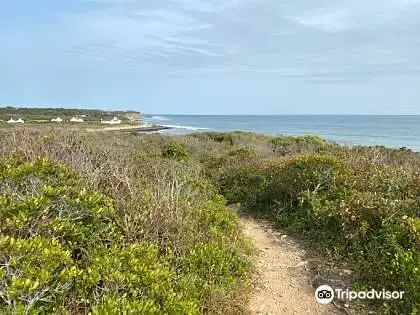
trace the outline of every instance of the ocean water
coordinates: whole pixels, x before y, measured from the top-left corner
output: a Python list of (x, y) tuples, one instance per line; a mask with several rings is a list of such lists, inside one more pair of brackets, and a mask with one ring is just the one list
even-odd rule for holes
[(319, 115), (273, 115), (269, 116), (221, 115), (145, 115), (145, 121), (156, 124), (168, 126), (174, 128), (161, 132), (172, 134), (183, 134), (204, 131), (248, 131), (272, 135), (317, 135), (329, 140), (342, 144), (353, 145), (383, 145), (396, 148), (406, 147), (420, 152), (420, 116), (361, 116)]

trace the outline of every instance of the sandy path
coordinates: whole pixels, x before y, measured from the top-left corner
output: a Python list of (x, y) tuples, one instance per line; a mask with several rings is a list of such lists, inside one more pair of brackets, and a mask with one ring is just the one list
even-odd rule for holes
[(255, 285), (250, 299), (249, 306), (251, 314), (333, 314), (342, 314), (335, 309), (332, 305), (327, 306), (318, 304), (314, 297), (314, 290), (311, 286), (310, 279), (307, 269), (308, 262), (305, 258), (305, 252), (290, 236), (282, 234), (271, 229), (267, 223), (248, 218), (242, 218), (241, 222), (243, 226), (245, 234), (252, 239), (255, 246), (260, 251), (256, 261), (257, 277)]

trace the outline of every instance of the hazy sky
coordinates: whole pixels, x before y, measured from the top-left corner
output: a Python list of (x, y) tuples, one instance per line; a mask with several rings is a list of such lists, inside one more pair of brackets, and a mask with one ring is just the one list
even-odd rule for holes
[(142, 1), (138, 0), (0, 0), (0, 104), (105, 108), (110, 109), (135, 109), (150, 113), (257, 114), (321, 114), (325, 113), (348, 114), (420, 114), (420, 0), (165, 0)]

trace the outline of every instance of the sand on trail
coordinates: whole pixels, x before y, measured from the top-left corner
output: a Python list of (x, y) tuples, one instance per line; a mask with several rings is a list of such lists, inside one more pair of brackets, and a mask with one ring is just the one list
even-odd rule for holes
[(298, 315), (305, 314), (344, 314), (331, 305), (322, 305), (317, 302), (314, 296), (315, 289), (311, 285), (311, 279), (308, 266), (307, 254), (303, 248), (296, 243), (292, 237), (270, 227), (268, 223), (264, 221), (251, 218), (242, 217), (241, 222), (243, 229), (245, 235), (252, 240), (258, 252), (255, 263), (256, 267), (256, 276), (255, 283), (250, 298), (248, 308), (251, 314), (294, 314)]

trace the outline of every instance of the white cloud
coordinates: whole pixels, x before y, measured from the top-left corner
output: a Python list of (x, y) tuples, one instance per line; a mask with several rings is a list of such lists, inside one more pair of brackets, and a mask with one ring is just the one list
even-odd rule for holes
[(397, 17), (412, 9), (420, 4), (420, 0), (397, 0), (367, 1), (357, 0), (350, 3), (346, 1), (331, 2), (326, 5), (321, 5), (317, 8), (289, 17), (296, 22), (303, 25), (315, 28), (321, 31), (330, 32), (338, 32), (356, 29), (362, 30), (366, 28), (391, 22)]
[[(415, 26), (420, 26), (420, 20), (414, 14), (420, 0), (377, 0), (369, 1), (325, 0), (309, 3), (303, 0), (288, 0), (284, 1), (266, 0), (175, 0), (148, 2), (137, 0), (77, 0), (89, 5), (82, 10), (60, 12), (58, 16), (60, 23), (52, 27), (39, 30), (28, 29), (20, 34), (9, 35), (15, 42), (30, 43), (33, 50), (38, 50), (39, 64), (53, 61), (54, 56), (60, 63), (107, 67), (113, 66), (123, 70), (147, 71), (155, 73), (192, 74), (245, 73), (274, 74), (291, 79), (299, 79), (319, 77), (353, 76), (358, 71), (367, 76), (395, 72), (395, 64), (406, 60), (416, 65), (418, 61), (415, 52), (420, 49), (412, 39), (416, 35)], [(48, 51), (43, 58), (41, 53), (48, 44)]]
[[(172, 54), (179, 54), (183, 55), (190, 54), (201, 55), (211, 57), (223, 55), (224, 50), (229, 51), (229, 47), (215, 40), (207, 41), (196, 37), (195, 34), (213, 28), (209, 23), (201, 22), (195, 18), (180, 11), (174, 11), (162, 9), (134, 10), (127, 12), (114, 9), (105, 9), (98, 11), (73, 15), (65, 17), (68, 35), (71, 39), (69, 43), (74, 43), (82, 50), (84, 46), (86, 55), (90, 54), (92, 45), (99, 43), (103, 54), (109, 56), (121, 53), (145, 56), (168, 57)], [(143, 61), (139, 57), (139, 62)]]
[(319, 29), (323, 31), (332, 32), (338, 32), (346, 29), (350, 27), (351, 17), (348, 11), (344, 10), (335, 10), (337, 11), (317, 12), (311, 12), (307, 14), (300, 16), (292, 17), (292, 19), (301, 24), (307, 26), (313, 27)]

